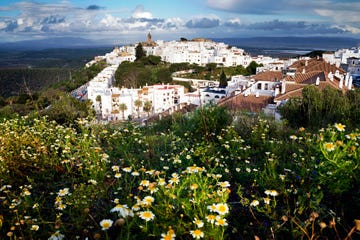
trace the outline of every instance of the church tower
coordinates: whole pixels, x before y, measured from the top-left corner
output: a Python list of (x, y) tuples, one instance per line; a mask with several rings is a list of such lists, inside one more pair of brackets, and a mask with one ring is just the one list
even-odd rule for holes
[(150, 31), (147, 36), (147, 40), (148, 44), (151, 44), (152, 42), (152, 37)]

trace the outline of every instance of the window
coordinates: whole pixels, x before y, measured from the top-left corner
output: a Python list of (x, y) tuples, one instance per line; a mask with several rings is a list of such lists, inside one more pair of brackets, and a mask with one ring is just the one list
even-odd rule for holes
[(267, 90), (268, 90), (269, 86), (268, 87), (268, 83), (265, 83), (264, 89)]
[(260, 89), (261, 91), (261, 83), (258, 83), (257, 85), (257, 89)]

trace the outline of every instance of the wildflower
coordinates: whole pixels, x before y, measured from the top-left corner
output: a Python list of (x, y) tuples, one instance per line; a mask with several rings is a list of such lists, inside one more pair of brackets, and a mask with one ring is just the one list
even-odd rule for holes
[(204, 226), (204, 222), (196, 218), (195, 217), (193, 223), (195, 223), (196, 224), (198, 228), (202, 228)]
[(112, 169), (114, 172), (118, 172), (120, 168), (119, 167), (119, 166), (114, 165), (113, 167), (112, 165)]
[(335, 150), (335, 146), (334, 143), (328, 142), (324, 144), (325, 149), (329, 152), (334, 151)]
[(304, 127), (300, 127), (299, 130), (300, 132), (305, 131), (305, 128)]
[(65, 196), (69, 194), (69, 188), (65, 188), (60, 190), (59, 189), (58, 196)]
[(110, 210), (110, 212), (118, 212), (119, 214), (120, 215), (125, 218), (125, 217), (133, 215), (132, 210), (131, 212), (127, 205), (117, 204), (115, 207)]
[(146, 196), (146, 198), (145, 196), (142, 202), (143, 204), (149, 206), (154, 202), (154, 198), (150, 196)]
[(89, 183), (93, 185), (97, 185), (97, 181), (92, 179), (88, 180), (88, 184)]
[(64, 210), (65, 209), (67, 205), (66, 204), (60, 203), (59, 205), (58, 203), (57, 209), (60, 210)]
[(282, 181), (285, 179), (285, 175), (280, 174), (279, 177)]
[(195, 229), (197, 230), (191, 230), (190, 233), (191, 234), (193, 238), (198, 239), (203, 238), (204, 236), (204, 232), (199, 229)]
[(33, 209), (35, 209), (39, 207), (39, 205), (40, 204), (36, 203), (33, 205)]
[(227, 181), (223, 181), (225, 182), (218, 182), (218, 185), (224, 188), (229, 187), (230, 187), (230, 183)]
[(159, 178), (158, 180), (158, 184), (159, 186), (163, 186), (166, 185), (166, 182), (164, 178)]
[(124, 172), (130, 173), (132, 170), (132, 168), (130, 167), (126, 167), (122, 169)]
[(137, 171), (135, 171), (130, 174), (134, 176), (139, 176), (141, 174)]
[(120, 178), (122, 176), (121, 173), (117, 172), (114, 176), (116, 178)]
[(106, 230), (110, 228), (112, 226), (113, 222), (113, 221), (109, 219), (105, 219), (100, 222), (100, 226), (102, 227), (102, 230)]
[(210, 224), (214, 224), (215, 220), (216, 220), (216, 216), (212, 214), (206, 216), (207, 222), (212, 223)]
[(60, 240), (64, 239), (65, 236), (64, 235), (59, 232), (61, 231), (56, 231), (56, 232), (52, 234), (50, 238), (47, 239), (50, 240)]
[(267, 197), (263, 199), (265, 204), (270, 204), (270, 201), (271, 199)]
[(165, 233), (162, 233), (161, 236), (162, 237), (161, 240), (175, 240), (176, 235), (173, 229), (170, 228), (165, 235)]
[(345, 131), (345, 125), (344, 125), (340, 123), (335, 123), (335, 127), (338, 131), (342, 132)]
[(37, 225), (32, 225), (30, 230), (34, 231), (38, 231), (39, 230), (39, 226)]
[(31, 195), (31, 193), (28, 189), (24, 189), (24, 193), (23, 191), (24, 195), (29, 196)]
[(290, 138), (292, 140), (296, 140), (297, 138), (297, 136), (295, 135), (291, 135)]
[(257, 200), (253, 200), (250, 204), (250, 206), (255, 207), (259, 205), (259, 201)]
[(179, 177), (175, 176), (177, 177), (172, 177), (169, 181), (170, 184), (178, 184), (180, 180), (179, 181)]
[(273, 196), (274, 196), (274, 197), (279, 195), (277, 191), (275, 190), (270, 190), (270, 195)]
[(235, 172), (240, 172), (242, 170), (239, 168), (234, 169), (237, 171)]
[(150, 183), (148, 187), (148, 189), (149, 189), (151, 194), (152, 194), (158, 191), (158, 188), (156, 187), (156, 183)]
[(218, 216), (217, 215), (215, 225), (220, 226), (227, 226), (228, 224), (225, 218), (220, 218), (222, 217)]
[(211, 211), (209, 212), (216, 212), (217, 210), (217, 206), (214, 204), (207, 206), (207, 209)]
[(190, 185), (190, 189), (193, 190), (195, 190), (199, 187), (198, 184), (194, 183)]
[(223, 215), (229, 213), (229, 209), (228, 205), (223, 203), (218, 203), (220, 204), (216, 204), (216, 212), (221, 215)]
[(154, 219), (155, 217), (155, 215), (150, 211), (143, 211), (139, 212), (139, 214), (140, 218), (146, 221), (149, 221)]
[(149, 186), (150, 182), (147, 180), (142, 180), (140, 183), (141, 186)]

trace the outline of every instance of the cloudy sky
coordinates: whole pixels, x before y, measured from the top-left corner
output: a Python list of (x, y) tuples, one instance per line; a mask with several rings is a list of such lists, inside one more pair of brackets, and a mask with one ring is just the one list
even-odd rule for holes
[(109, 43), (129, 43), (145, 39), (148, 32), (152, 33), (154, 40), (176, 40), (182, 37), (190, 38), (199, 37), (217, 38), (228, 37), (283, 36), (347, 36), (360, 38), (360, 0), (354, 0), (126, 0), (103, 0), (99, 1), (89, 0), (44, 0), (34, 1), (0, 0), (0, 41), (15, 41), (31, 39), (39, 39), (51, 37), (79, 37), (103, 41)]

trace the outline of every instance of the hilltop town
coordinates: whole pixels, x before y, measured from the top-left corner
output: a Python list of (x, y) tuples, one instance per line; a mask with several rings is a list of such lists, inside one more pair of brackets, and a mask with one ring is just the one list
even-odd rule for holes
[[(184, 39), (168, 42), (160, 40), (154, 42), (149, 32), (146, 41), (131, 45), (115, 47), (113, 51), (102, 56), (97, 56), (85, 65), (88, 67), (101, 60), (105, 60), (108, 66), (87, 84), (73, 92), (74, 97), (90, 99), (94, 108), (100, 118), (107, 121), (141, 118), (146, 119), (151, 116), (161, 117), (186, 108), (194, 108), (211, 102), (237, 110), (244, 109), (254, 112), (263, 112), (280, 119), (276, 111), (277, 107), (286, 102), (291, 97), (301, 97), (303, 87), (313, 85), (322, 90), (327, 86), (346, 92), (360, 85), (360, 48), (340, 49), (334, 52), (326, 52), (320, 57), (315, 58), (303, 57), (283, 59), (260, 55), (256, 56), (251, 56), (242, 49), (202, 38), (198, 38), (190, 40)], [(219, 87), (218, 79), (210, 80), (182, 77), (185, 72), (177, 72), (172, 75), (173, 80), (187, 82), (196, 90), (192, 92), (187, 92), (183, 85), (159, 84), (137, 88), (113, 87), (115, 73), (121, 63), (126, 62), (134, 62), (136, 58), (136, 47), (140, 44), (147, 55), (160, 56), (162, 61), (172, 63), (188, 63), (203, 66), (210, 63), (214, 63), (219, 67), (228, 67), (241, 65), (246, 67), (253, 61), (260, 65), (256, 70), (256, 74), (249, 76), (238, 75), (232, 76), (226, 76), (229, 80), (226, 86)]]

